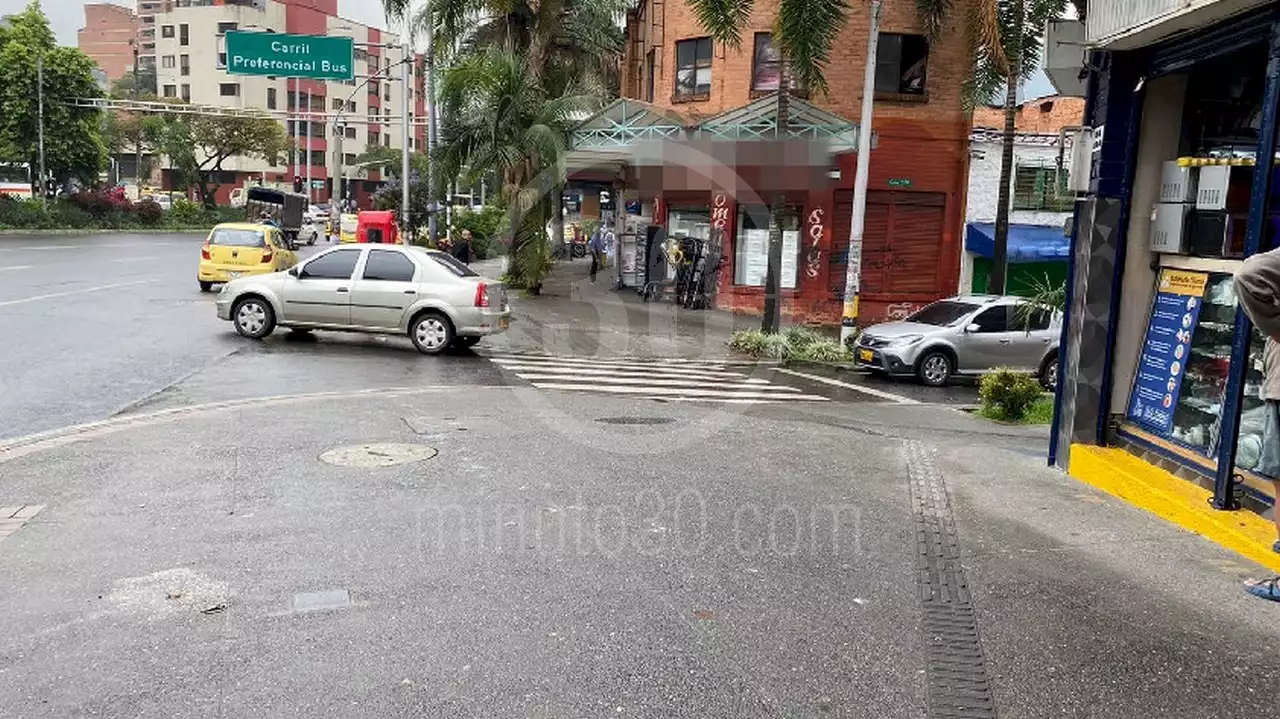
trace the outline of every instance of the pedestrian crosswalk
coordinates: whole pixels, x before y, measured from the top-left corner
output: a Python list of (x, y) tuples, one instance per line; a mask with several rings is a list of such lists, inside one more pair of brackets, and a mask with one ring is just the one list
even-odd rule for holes
[(826, 397), (808, 393), (800, 389), (771, 381), (772, 373), (749, 372), (747, 363), (724, 360), (684, 360), (680, 359), (568, 357), (536, 354), (487, 354), (493, 363), (540, 389), (581, 392), (636, 398), (655, 399), (676, 402), (695, 402), (739, 404), (828, 401)]

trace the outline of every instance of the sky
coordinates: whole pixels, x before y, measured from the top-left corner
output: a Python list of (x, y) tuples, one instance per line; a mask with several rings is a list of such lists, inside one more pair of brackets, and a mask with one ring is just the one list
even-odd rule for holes
[[(83, 26), (84, 20), (83, 5), (102, 0), (40, 0), (43, 8), (50, 21), (60, 44), (75, 46), (77, 30)], [(388, 27), (377, 0), (339, 0), (339, 15), (373, 27)], [(1023, 87), (1022, 100), (1032, 99), (1053, 94), (1054, 89), (1042, 72), (1038, 74)], [(30, 0), (0, 0), (0, 15), (11, 14), (22, 10)], [(107, 0), (118, 4), (136, 7), (134, 0)]]

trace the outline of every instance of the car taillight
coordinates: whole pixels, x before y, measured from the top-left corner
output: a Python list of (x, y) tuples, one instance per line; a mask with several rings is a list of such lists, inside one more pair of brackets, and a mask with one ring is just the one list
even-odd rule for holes
[(201, 253), (202, 259), (209, 260), (211, 259), (210, 246), (207, 241), (202, 247)]
[(273, 250), (269, 248), (264, 251), (261, 261), (263, 263), (268, 263), (272, 261), (273, 257)]
[(475, 307), (480, 308), (486, 308), (490, 306), (486, 283), (481, 282), (476, 285), (475, 303)]

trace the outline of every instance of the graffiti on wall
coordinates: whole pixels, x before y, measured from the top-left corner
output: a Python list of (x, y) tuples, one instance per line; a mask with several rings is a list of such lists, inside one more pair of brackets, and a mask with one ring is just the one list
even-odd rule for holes
[(811, 279), (817, 278), (820, 272), (821, 250), (820, 245), (825, 229), (823, 222), (824, 208), (819, 207), (813, 209), (808, 216), (808, 237), (805, 272), (807, 277)]
[(711, 212), (711, 220), (712, 228), (720, 233), (724, 233), (728, 225), (730, 209), (728, 199), (724, 193), (716, 193), (714, 197)]
[(891, 320), (902, 320), (907, 318), (917, 310), (918, 305), (910, 302), (902, 302), (888, 305), (886, 309), (886, 317)]

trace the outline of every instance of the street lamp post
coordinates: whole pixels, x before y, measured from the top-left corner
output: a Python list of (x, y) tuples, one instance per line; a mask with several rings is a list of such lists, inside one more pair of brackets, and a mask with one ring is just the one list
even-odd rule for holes
[(404, 57), (402, 64), (402, 123), (403, 127), (402, 138), (402, 224), (406, 233), (408, 233), (410, 213), (410, 139), (411, 135), (410, 118), (410, 97), (412, 58), (410, 44), (406, 41), (402, 46)]
[(39, 189), (42, 205), (46, 203), (47, 198), (44, 131), (44, 99), (43, 76), (43, 55), (36, 58), (37, 80), (38, 115), (38, 153), (39, 175)]

